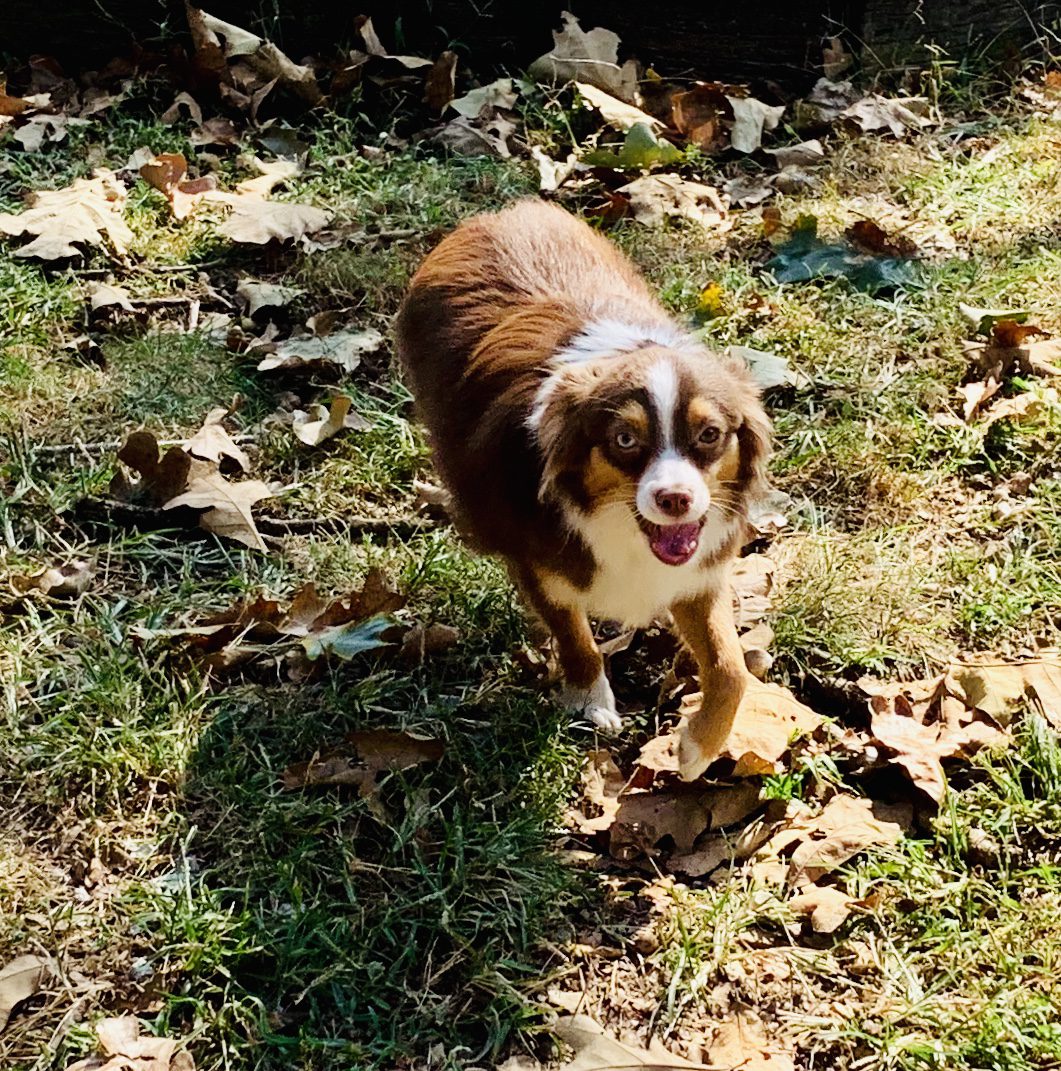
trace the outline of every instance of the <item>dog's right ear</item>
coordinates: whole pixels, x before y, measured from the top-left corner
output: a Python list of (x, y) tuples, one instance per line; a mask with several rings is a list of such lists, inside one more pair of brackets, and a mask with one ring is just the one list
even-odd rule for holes
[(565, 474), (582, 467), (592, 446), (590, 434), (592, 399), (601, 379), (601, 371), (590, 365), (574, 365), (554, 370), (541, 385), (526, 424), (537, 443), (543, 460), (543, 473), (540, 497), (545, 498), (552, 494)]

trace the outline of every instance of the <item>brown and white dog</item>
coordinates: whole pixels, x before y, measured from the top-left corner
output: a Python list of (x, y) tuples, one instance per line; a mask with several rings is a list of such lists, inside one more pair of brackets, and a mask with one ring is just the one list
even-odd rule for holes
[(452, 497), (456, 524), (476, 548), (505, 558), (515, 583), (555, 636), (568, 702), (602, 729), (622, 727), (587, 616), (591, 614), (633, 626), (647, 624), (667, 608), (700, 664), (703, 708), (680, 728), (679, 760), (682, 777), (695, 779), (718, 754), (728, 734), (748, 678), (732, 615), (726, 568), (743, 540), (747, 502), (759, 486), (769, 445), (769, 424), (744, 365), (711, 353), (669, 318), (628, 259), (588, 226), (555, 206), (524, 200), (504, 211), (467, 220), (430, 253), (412, 280), (396, 323), (398, 353), (432, 444), (437, 468)]

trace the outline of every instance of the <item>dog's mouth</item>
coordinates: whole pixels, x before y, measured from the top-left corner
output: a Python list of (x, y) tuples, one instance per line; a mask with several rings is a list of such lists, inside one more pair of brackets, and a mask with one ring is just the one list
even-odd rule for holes
[(666, 564), (676, 566), (684, 564), (692, 558), (698, 548), (700, 535), (707, 516), (696, 522), (668, 525), (658, 525), (648, 521), (639, 515), (638, 521), (648, 540), (650, 548), (657, 559)]

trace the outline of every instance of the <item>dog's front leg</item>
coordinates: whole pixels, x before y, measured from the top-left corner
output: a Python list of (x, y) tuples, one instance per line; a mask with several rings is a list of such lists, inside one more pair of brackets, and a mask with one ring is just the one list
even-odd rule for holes
[(581, 608), (557, 604), (545, 595), (535, 578), (522, 576), (519, 582), (528, 600), (555, 638), (558, 658), (564, 681), (562, 700), (573, 712), (583, 715), (600, 729), (617, 733), (623, 726), (616, 710), (614, 695), (604, 670), (603, 659), (594, 639), (587, 615)]
[(730, 732), (749, 678), (734, 621), (728, 586), (720, 590), (707, 592), (691, 600), (675, 604), (671, 610), (681, 636), (690, 648), (698, 664), (702, 697), (700, 708), (681, 725), (678, 754), (680, 776), (687, 781), (699, 777), (721, 751)]

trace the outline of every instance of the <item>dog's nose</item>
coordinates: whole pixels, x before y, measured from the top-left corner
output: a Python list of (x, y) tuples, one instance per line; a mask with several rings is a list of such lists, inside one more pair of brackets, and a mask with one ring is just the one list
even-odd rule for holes
[(669, 517), (678, 518), (687, 513), (692, 503), (693, 494), (683, 489), (657, 490), (654, 495), (655, 503), (662, 512)]

